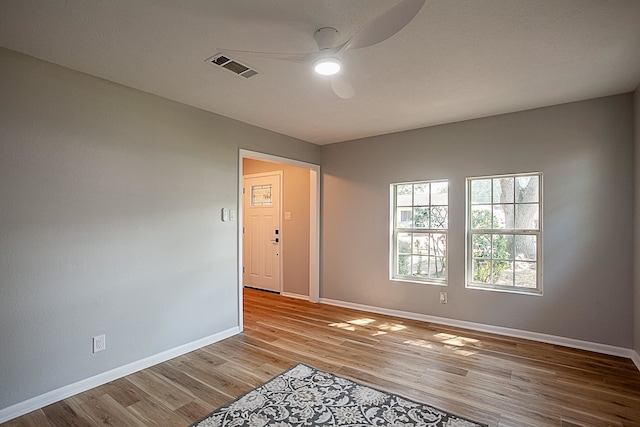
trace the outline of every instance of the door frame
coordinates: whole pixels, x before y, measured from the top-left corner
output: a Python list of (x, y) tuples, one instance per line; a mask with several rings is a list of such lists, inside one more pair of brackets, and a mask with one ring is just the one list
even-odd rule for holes
[[(276, 163), (292, 165), (310, 170), (310, 206), (309, 247), (309, 302), (319, 302), (320, 264), (320, 215), (321, 201), (320, 194), (321, 178), (319, 165), (239, 148), (238, 165), (238, 198), (237, 210), (238, 225), (237, 236), (238, 248), (237, 260), (238, 318), (239, 331), (243, 331), (243, 285), (242, 275), (243, 253), (243, 240), (242, 236), (243, 218), (242, 194), (243, 182), (243, 162), (245, 158)], [(281, 276), (285, 273), (281, 270)]]
[[(279, 193), (278, 196), (278, 212), (279, 216), (278, 221), (278, 230), (282, 231), (282, 214), (283, 200), (282, 195), (283, 191), (283, 170), (268, 172), (247, 175), (243, 175), (241, 184), (244, 188), (244, 178), (258, 178), (270, 176), (277, 176), (279, 181), (278, 188)], [(280, 256), (278, 256), (278, 267), (279, 271), (278, 278), (278, 292), (283, 293), (283, 270), (284, 266), (282, 253), (284, 248), (284, 240), (280, 234), (280, 242), (278, 243), (279, 247)], [(239, 225), (241, 228), (246, 228), (244, 222), (244, 198), (251, 196), (243, 193), (243, 199), (241, 215), (243, 215)], [(240, 259), (241, 267), (244, 263), (244, 248), (243, 249), (242, 258)], [(246, 233), (241, 233), (242, 241), (242, 245), (244, 246), (244, 237)], [(244, 276), (241, 280), (242, 287), (244, 288)], [(242, 266), (240, 270), (242, 271)]]

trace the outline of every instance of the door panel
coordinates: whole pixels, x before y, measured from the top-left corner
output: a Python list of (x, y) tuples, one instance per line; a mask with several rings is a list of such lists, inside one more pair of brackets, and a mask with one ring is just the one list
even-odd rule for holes
[(272, 291), (281, 292), (280, 278), (281, 274), (280, 251), (281, 238), (280, 227), (280, 190), (281, 174), (269, 174), (249, 175), (244, 177), (243, 212), (244, 210), (243, 259), (244, 272), (243, 279), (244, 285)]

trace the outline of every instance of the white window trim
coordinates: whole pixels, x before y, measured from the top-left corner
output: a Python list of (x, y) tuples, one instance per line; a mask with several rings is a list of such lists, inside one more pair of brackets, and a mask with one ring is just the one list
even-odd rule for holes
[[(398, 282), (413, 283), (427, 285), (444, 286), (448, 286), (448, 281), (450, 265), (449, 260), (449, 226), (445, 229), (419, 229), (418, 232), (432, 233), (435, 232), (446, 235), (447, 242), (447, 246), (445, 258), (446, 266), (445, 277), (441, 279), (428, 278), (422, 279), (412, 278), (408, 276), (395, 276), (397, 249), (396, 232), (398, 231), (396, 228), (397, 221), (396, 190), (396, 186), (401, 185), (428, 183), (439, 183), (446, 182), (449, 187), (449, 179), (435, 179), (431, 180), (423, 180), (404, 182), (390, 183), (390, 235), (389, 266), (389, 280)], [(449, 208), (449, 191), (447, 191), (447, 211)], [(399, 233), (408, 230), (412, 231), (417, 229), (400, 229)], [(449, 210), (447, 214), (449, 217)]]
[[(466, 202), (465, 209), (465, 227), (466, 231), (465, 248), (465, 288), (471, 289), (537, 296), (543, 296), (543, 174), (540, 172), (528, 172), (526, 173), (520, 173), (467, 177), (465, 181)], [(473, 268), (472, 243), (471, 216), (470, 218), (471, 206), (471, 197), (470, 184), (471, 180), (500, 178), (509, 177), (520, 177), (523, 176), (539, 176), (538, 202), (539, 207), (538, 230), (502, 229), (497, 230), (495, 229), (483, 230), (481, 234), (510, 234), (533, 235), (537, 235), (536, 260), (536, 288), (521, 288), (491, 284), (484, 284), (472, 281)]]

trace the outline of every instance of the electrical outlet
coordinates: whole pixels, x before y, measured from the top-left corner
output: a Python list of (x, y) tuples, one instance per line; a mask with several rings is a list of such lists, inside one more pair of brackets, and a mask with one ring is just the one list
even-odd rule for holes
[(446, 304), (447, 302), (447, 293), (445, 292), (440, 292), (440, 303), (442, 304)]
[(106, 339), (105, 334), (93, 337), (93, 351), (94, 353), (98, 352), (103, 351), (106, 349)]

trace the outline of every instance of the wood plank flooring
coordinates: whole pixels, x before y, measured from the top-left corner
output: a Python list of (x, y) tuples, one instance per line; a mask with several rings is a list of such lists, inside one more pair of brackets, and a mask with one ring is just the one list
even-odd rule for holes
[(2, 427), (25, 426), (132, 426), (140, 425), (186, 426), (299, 362), (426, 403), (444, 410), (494, 426), (507, 427), (551, 426), (560, 427), (595, 426), (640, 427), (640, 373), (630, 360), (552, 345), (318, 304), (246, 288), (243, 333), (48, 406), (6, 423)]

